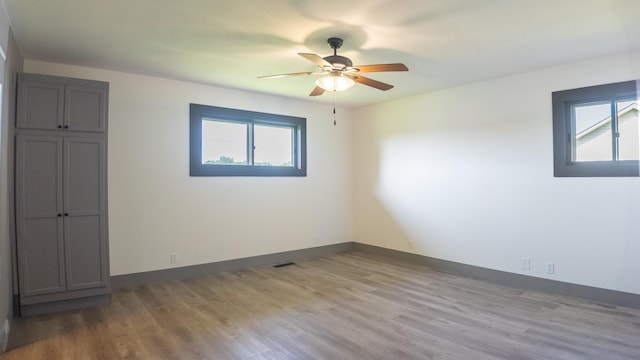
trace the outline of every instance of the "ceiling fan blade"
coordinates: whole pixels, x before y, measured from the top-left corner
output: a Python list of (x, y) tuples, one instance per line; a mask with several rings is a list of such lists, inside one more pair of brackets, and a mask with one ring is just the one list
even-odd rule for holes
[(365, 77), (357, 75), (352, 75), (351, 78), (358, 83), (372, 87), (376, 88), (377, 89), (385, 91), (390, 89), (394, 87), (395, 86), (385, 83)]
[(400, 63), (391, 63), (389, 64), (379, 64), (369, 65), (353, 66), (361, 72), (381, 72), (402, 71), (408, 71), (408, 68), (404, 64)]
[(332, 64), (325, 60), (323, 58), (316, 54), (308, 53), (299, 53), (297, 54), (301, 56), (312, 62), (321, 68), (327, 67), (331, 68)]
[(311, 75), (315, 73), (313, 72), (296, 72), (298, 73), (293, 73), (279, 74), (273, 75), (259, 76), (258, 78), (260, 79), (277, 78), (293, 76), (298, 76)]
[(316, 86), (312, 91), (309, 96), (317, 96), (322, 95), (325, 91), (324, 89), (318, 86)]

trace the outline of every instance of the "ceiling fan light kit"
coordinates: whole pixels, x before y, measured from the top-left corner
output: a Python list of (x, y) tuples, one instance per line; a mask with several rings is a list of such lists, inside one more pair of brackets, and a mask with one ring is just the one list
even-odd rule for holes
[(355, 81), (347, 76), (337, 75), (333, 75), (325, 77), (316, 80), (316, 85), (320, 87), (326, 91), (342, 91), (347, 89), (355, 85)]
[(306, 53), (299, 53), (299, 55), (314, 63), (318, 67), (318, 71), (292, 73), (264, 76), (258, 78), (273, 78), (293, 76), (316, 75), (325, 75), (315, 82), (317, 86), (311, 91), (310, 96), (316, 96), (321, 95), (326, 91), (331, 91), (333, 92), (345, 90), (357, 83), (385, 91), (393, 88), (393, 85), (388, 84), (360, 75), (360, 73), (373, 72), (409, 71), (405, 64), (397, 63), (353, 66), (352, 61), (348, 58), (343, 56), (337, 55), (337, 49), (341, 47), (344, 41), (340, 38), (332, 37), (326, 41), (334, 51), (332, 55), (323, 58), (316, 54)]

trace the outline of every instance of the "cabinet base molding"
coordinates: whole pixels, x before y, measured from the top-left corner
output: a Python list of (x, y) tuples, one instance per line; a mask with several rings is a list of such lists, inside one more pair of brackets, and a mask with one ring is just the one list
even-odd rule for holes
[(111, 294), (100, 295), (59, 301), (27, 305), (20, 305), (21, 316), (25, 317), (57, 312), (76, 310), (90, 307), (107, 305), (111, 303)]
[(7, 347), (10, 329), (8, 320), (6, 319), (5, 319), (2, 327), (0, 330), (0, 353), (2, 353), (6, 351), (6, 347)]

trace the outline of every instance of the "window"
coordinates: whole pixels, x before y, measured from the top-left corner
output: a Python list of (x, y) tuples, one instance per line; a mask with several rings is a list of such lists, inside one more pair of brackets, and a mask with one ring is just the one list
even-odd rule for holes
[(640, 139), (637, 81), (623, 82), (555, 92), (552, 94), (553, 110), (554, 160), (554, 177), (600, 177), (623, 176), (639, 176), (640, 150)]
[(195, 104), (190, 104), (190, 176), (306, 176), (306, 119), (302, 118)]

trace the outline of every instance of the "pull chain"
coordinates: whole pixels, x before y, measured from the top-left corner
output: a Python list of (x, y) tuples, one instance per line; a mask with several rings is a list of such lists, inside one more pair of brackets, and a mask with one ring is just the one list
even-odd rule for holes
[(333, 94), (333, 101), (334, 105), (333, 109), (334, 121), (334, 126), (336, 126), (336, 92), (334, 89)]

